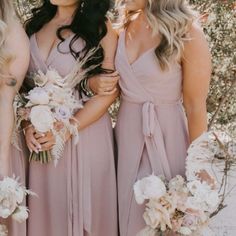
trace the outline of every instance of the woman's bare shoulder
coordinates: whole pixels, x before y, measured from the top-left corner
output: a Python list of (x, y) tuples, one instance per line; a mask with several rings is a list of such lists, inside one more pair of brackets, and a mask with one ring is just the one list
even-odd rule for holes
[(21, 24), (18, 20), (13, 20), (8, 26), (8, 33), (6, 43), (7, 49), (12, 58), (12, 60), (10, 64), (10, 73), (14, 76), (15, 76), (17, 80), (23, 80), (24, 77), (27, 71), (29, 64), (30, 53), (29, 44), (29, 40)]

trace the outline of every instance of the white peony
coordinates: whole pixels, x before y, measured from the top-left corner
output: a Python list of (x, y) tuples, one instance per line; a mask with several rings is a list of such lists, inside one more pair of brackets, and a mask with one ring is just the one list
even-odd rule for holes
[(31, 90), (26, 98), (28, 98), (30, 102), (31, 103), (37, 105), (47, 105), (49, 103), (50, 99), (48, 92), (43, 88), (37, 87), (35, 87), (35, 88)]
[(16, 210), (12, 216), (12, 218), (16, 221), (20, 223), (24, 222), (28, 217), (28, 209), (24, 206), (19, 206)]
[(154, 175), (151, 175), (151, 176), (143, 178), (143, 179), (136, 182), (134, 186), (134, 191), (136, 202), (139, 204), (143, 204), (145, 200), (153, 198), (157, 199), (160, 198), (165, 195), (166, 191), (166, 189), (165, 185), (162, 180), (158, 177)]
[(53, 129), (54, 118), (52, 113), (49, 107), (48, 106), (40, 105), (38, 106), (36, 106), (32, 107), (30, 114), (30, 118), (31, 122), (37, 131), (40, 132), (44, 133), (49, 131), (52, 129)]

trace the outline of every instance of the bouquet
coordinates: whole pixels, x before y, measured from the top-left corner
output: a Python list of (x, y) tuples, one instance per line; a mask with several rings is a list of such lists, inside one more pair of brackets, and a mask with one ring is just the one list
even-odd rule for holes
[(54, 69), (48, 69), (45, 74), (42, 71), (32, 74), (31, 78), (36, 86), (27, 93), (19, 95), (16, 98), (14, 104), (16, 116), (16, 126), (18, 130), (21, 125), (22, 121), (29, 121), (35, 129), (37, 133), (41, 133), (43, 134), (51, 131), (56, 139), (55, 144), (50, 152), (48, 151), (42, 151), (38, 153), (32, 152), (29, 159), (32, 160), (39, 161), (42, 163), (47, 163), (53, 159), (55, 166), (61, 157), (64, 149), (66, 132), (68, 132), (75, 137), (75, 142), (78, 142), (78, 125), (72, 125), (71, 120), (75, 120), (74, 115), (79, 109), (83, 108), (82, 100), (77, 99), (74, 92), (77, 85), (86, 75), (91, 70), (98, 66), (96, 64), (85, 70), (83, 68), (86, 62), (91, 59), (91, 58), (97, 49), (91, 49), (82, 60), (76, 62), (76, 65), (69, 75), (64, 77), (60, 76), (58, 72)]
[[(10, 217), (14, 220), (20, 223), (25, 221), (28, 217), (28, 209), (24, 206), (23, 205), (24, 199), (26, 195), (35, 195), (35, 194), (19, 184), (18, 179), (14, 177), (12, 178), (6, 177), (1, 181), (0, 182), (0, 218), (6, 219)], [(0, 236), (7, 236), (8, 231), (6, 226), (2, 224), (0, 224)]]
[[(216, 156), (220, 151), (219, 144), (212, 133), (205, 133), (191, 144), (188, 150), (188, 156), (186, 160), (186, 180), (181, 176), (177, 176), (168, 181), (163, 178), (164, 177), (152, 175), (137, 181), (134, 186), (134, 191), (136, 202), (139, 204), (143, 204), (146, 200), (146, 208), (143, 216), (146, 224), (146, 227), (138, 233), (138, 236), (155, 236), (162, 235), (163, 232), (174, 232), (183, 235), (201, 235), (201, 231), (205, 230), (209, 224), (211, 217), (215, 216), (219, 211), (223, 202), (224, 198), (222, 194), (222, 186), (218, 188), (212, 169), (212, 164)], [(199, 173), (203, 173), (209, 176), (212, 181), (208, 182), (201, 181), (199, 177)], [(232, 145), (230, 145), (232, 152)]]

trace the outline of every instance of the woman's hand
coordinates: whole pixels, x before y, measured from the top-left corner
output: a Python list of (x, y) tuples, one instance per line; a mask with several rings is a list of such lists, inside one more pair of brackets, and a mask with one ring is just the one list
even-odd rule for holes
[(103, 96), (106, 95), (110, 95), (114, 94), (117, 90), (117, 84), (120, 78), (120, 77), (117, 71), (114, 72), (110, 74), (103, 74), (99, 75), (89, 78), (88, 83), (89, 88), (96, 94), (99, 95)]
[(31, 152), (34, 151), (35, 153), (39, 153), (37, 152), (41, 151), (41, 147), (42, 148), (40, 144), (37, 139), (36, 139), (34, 135), (36, 134), (36, 132), (33, 126), (28, 126), (30, 127), (25, 128), (25, 133), (26, 143), (28, 147)]
[(55, 144), (56, 141), (54, 136), (52, 132), (53, 131), (50, 131), (46, 133), (36, 133), (34, 136), (34, 137), (40, 145), (41, 147), (39, 151), (47, 151), (52, 149)]
[[(40, 145), (41, 147), (40, 151), (46, 151), (51, 150), (56, 143), (56, 139), (52, 131), (48, 131), (50, 132), (43, 133), (39, 133), (39, 132), (34, 134), (34, 137)], [(64, 128), (64, 124), (61, 122), (56, 122), (54, 125), (54, 129), (58, 132), (62, 129)], [(64, 139), (65, 143), (71, 138), (71, 134), (70, 134), (69, 130), (66, 130), (65, 134), (64, 132)]]

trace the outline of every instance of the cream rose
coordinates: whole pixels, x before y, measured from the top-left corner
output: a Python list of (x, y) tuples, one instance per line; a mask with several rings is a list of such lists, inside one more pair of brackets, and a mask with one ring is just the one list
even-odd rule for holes
[(40, 105), (38, 106), (32, 107), (30, 115), (30, 118), (31, 122), (37, 131), (40, 132), (44, 133), (49, 131), (52, 129), (53, 129), (54, 118), (52, 113), (49, 107), (48, 106)]
[(27, 97), (30, 101), (30, 103), (37, 105), (45, 105), (49, 103), (50, 99), (48, 92), (44, 89), (39, 87), (36, 87), (30, 91), (28, 96)]

